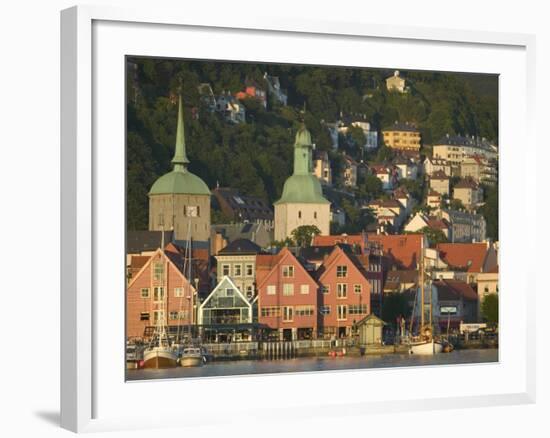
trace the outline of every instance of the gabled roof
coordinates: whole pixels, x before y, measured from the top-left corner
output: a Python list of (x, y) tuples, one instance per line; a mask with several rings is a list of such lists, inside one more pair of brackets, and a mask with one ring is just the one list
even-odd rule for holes
[(465, 300), (476, 301), (478, 298), (477, 293), (470, 285), (463, 281), (451, 279), (441, 279), (433, 281), (433, 285), (437, 288), (439, 301), (458, 300), (463, 297)]
[(234, 283), (229, 276), (224, 276), (204, 301), (200, 305), (201, 310), (210, 300), (217, 292), (220, 289), (225, 285), (229, 285), (232, 289), (236, 290), (238, 294), (250, 309), (252, 305), (250, 301)]
[(423, 234), (406, 234), (394, 235), (368, 234), (368, 240), (379, 243), (382, 247), (383, 253), (395, 264), (406, 269), (415, 269), (420, 260), (423, 242)]
[(440, 219), (436, 217), (428, 217), (427, 221), (426, 222), (428, 227), (434, 229), (439, 230), (443, 230), (447, 229), (451, 226), (450, 225), (447, 220), (443, 219)]
[(466, 179), (462, 179), (455, 185), (455, 189), (469, 189), (476, 190), (480, 187), (479, 186), (473, 179), (469, 178), (464, 178)]
[(366, 281), (368, 279), (368, 275), (366, 269), (358, 258), (353, 254), (348, 246), (335, 245), (332, 251), (329, 256), (325, 259), (321, 265), (317, 270), (315, 274), (318, 281), (322, 281), (322, 278), (331, 270), (341, 257), (343, 257), (363, 275)]
[(430, 189), (427, 195), (427, 197), (441, 197), (441, 194), (438, 192), (432, 189)]
[(257, 254), (261, 252), (261, 247), (256, 244), (250, 240), (241, 238), (233, 241), (223, 248), (218, 254), (221, 255), (247, 254)]
[(488, 245), (485, 243), (438, 243), (435, 248), (439, 251), (441, 259), (452, 268), (464, 270), (468, 272), (483, 272), (484, 264), (488, 250)]
[(450, 178), (441, 170), (437, 170), (435, 173), (434, 171), (430, 177), (431, 179), (442, 180), (447, 180)]
[(168, 264), (174, 268), (175, 270), (181, 277), (183, 279), (189, 283), (192, 290), (194, 291), (195, 289), (191, 283), (184, 274), (183, 269), (184, 265), (182, 260), (178, 260), (180, 256), (183, 257), (181, 254), (179, 255), (170, 251), (162, 251), (159, 247), (152, 256), (148, 256), (148, 260), (146, 261), (135, 275), (133, 275), (127, 287), (130, 288), (133, 284), (140, 276), (146, 269), (148, 269), (153, 259), (154, 259), (158, 256), (164, 257)]
[(273, 270), (277, 269), (282, 262), (290, 259), (293, 265), (298, 267), (298, 269), (302, 269), (313, 282), (315, 282), (308, 270), (306, 269), (302, 263), (287, 247), (283, 247), (279, 253), (275, 255), (258, 255), (256, 258), (256, 278), (257, 288), (260, 289), (263, 285)]

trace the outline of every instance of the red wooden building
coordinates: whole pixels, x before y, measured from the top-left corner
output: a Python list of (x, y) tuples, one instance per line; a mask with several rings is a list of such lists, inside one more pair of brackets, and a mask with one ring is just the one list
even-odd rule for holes
[(316, 272), (317, 281), (320, 285), (319, 304), (320, 321), (322, 336), (327, 338), (351, 336), (353, 326), (371, 312), (370, 300), (371, 288), (367, 272), (365, 268), (354, 254), (340, 246), (336, 245), (333, 250)]
[(283, 248), (277, 255), (258, 255), (256, 261), (256, 272), (258, 299), (258, 318), (260, 323), (268, 326), (272, 331), (272, 337), (280, 340), (313, 339), (317, 337), (318, 327), (318, 285), (310, 274), (300, 262), (287, 248)]
[(132, 275), (127, 286), (126, 295), (126, 323), (128, 339), (146, 339), (151, 335), (158, 319), (162, 318), (168, 329), (169, 334), (176, 335), (185, 333), (189, 325), (193, 323), (194, 308), (196, 304), (196, 297), (194, 285), (188, 282), (184, 274), (184, 259), (173, 244), (169, 244), (163, 252), (160, 248), (152, 255), (146, 258), (142, 256), (133, 256), (130, 265), (130, 271)]

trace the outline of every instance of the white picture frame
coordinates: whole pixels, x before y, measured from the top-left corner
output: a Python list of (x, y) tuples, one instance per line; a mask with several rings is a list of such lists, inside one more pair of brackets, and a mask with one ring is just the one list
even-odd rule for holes
[[(120, 59), (115, 46), (123, 39), (122, 33), (142, 30), (165, 35), (179, 30), (209, 35), (233, 34), (237, 38), (274, 38), (291, 53), (289, 39), (302, 38), (310, 42), (320, 38), (340, 44), (402, 44), (445, 49), (447, 44), (467, 52), (480, 49), (502, 53), (494, 58), (495, 72), (515, 69), (508, 85), (521, 88), (509, 100), (501, 86), (501, 118), (502, 176), (501, 193), (510, 193), (527, 204), (535, 196), (526, 189), (536, 180), (533, 168), (529, 173), (521, 158), (510, 164), (508, 149), (520, 139), (526, 155), (535, 151), (534, 129), (534, 97), (535, 39), (532, 35), (452, 30), (307, 20), (293, 20), (288, 17), (243, 17), (229, 21), (213, 13), (206, 16), (193, 11), (150, 9), (139, 10), (106, 7), (78, 6), (61, 12), (61, 173), (61, 426), (75, 432), (182, 425), (173, 413), (189, 407), (181, 406), (163, 416), (155, 411), (148, 416), (143, 413), (113, 409), (115, 404), (122, 404), (123, 392), (135, 398), (136, 383), (120, 382), (124, 340), (120, 342), (120, 356), (109, 357), (115, 347), (106, 345), (105, 328), (109, 323), (115, 326), (124, 320), (124, 312), (114, 316), (105, 313), (102, 284), (110, 282), (121, 295), (114, 308), (120, 310), (124, 300), (123, 282), (119, 282), (115, 269), (106, 268), (105, 257), (110, 252), (101, 239), (121, 243), (116, 230), (107, 231), (103, 217), (109, 206), (116, 208), (123, 186), (108, 201), (103, 180), (121, 181), (116, 169), (125, 145), (119, 134), (114, 134), (113, 154), (118, 157), (107, 163), (101, 149), (103, 143), (103, 101), (95, 89), (102, 78), (105, 63), (95, 63), (106, 51), (104, 38), (111, 38), (114, 59)], [(491, 371), (504, 390), (497, 390), (496, 383), (476, 392), (466, 386), (460, 391), (433, 387), (430, 391), (411, 384), (411, 392), (372, 398), (364, 393), (340, 400), (325, 400), (313, 391), (309, 398), (299, 395), (286, 407), (277, 408), (277, 414), (290, 418), (335, 415), (360, 415), (376, 412), (428, 409), (531, 403), (535, 400), (535, 335), (534, 284), (517, 278), (535, 278), (528, 275), (532, 268), (514, 252), (520, 248), (534, 248), (533, 236), (524, 236), (521, 243), (512, 231), (522, 220), (502, 212), (512, 212), (504, 197), (501, 209), (502, 240), (501, 273), (502, 357), (496, 369), (485, 365), (407, 370), (370, 370), (322, 373), (328, 389), (339, 380), (346, 381), (360, 375), (367, 382), (376, 372), (379, 380), (421, 379), (429, 373), (434, 376), (483, 374)], [(273, 388), (275, 400), (280, 396), (275, 387), (302, 384), (311, 389), (318, 385), (319, 372), (299, 375), (193, 379), (183, 382), (143, 382), (140, 390), (160, 394), (184, 387), (200, 405), (202, 388), (233, 388), (236, 383), (252, 392), (260, 384)], [(257, 406), (245, 415), (267, 418), (270, 407), (266, 400), (265, 408)], [(510, 166), (515, 166), (522, 181), (512, 188)], [(220, 424), (231, 423), (231, 413), (219, 411), (217, 418)], [(394, 64), (414, 69), (414, 62), (395, 60)], [(199, 413), (187, 424), (196, 425), (206, 420)], [(158, 45), (158, 56), (169, 56), (171, 51)], [(187, 57), (198, 57), (202, 49), (199, 44)], [(509, 66), (504, 53), (508, 51), (516, 62)], [(115, 228), (122, 223), (118, 217), (108, 222)], [(513, 304), (506, 291), (516, 290)], [(148, 50), (155, 50), (155, 38), (151, 38)], [(516, 117), (515, 131), (507, 125)], [(461, 68), (457, 61), (449, 70)], [(281, 53), (276, 60), (282, 61), (286, 54)], [(511, 316), (516, 312), (513, 330)], [(300, 413), (291, 410), (300, 406)]]

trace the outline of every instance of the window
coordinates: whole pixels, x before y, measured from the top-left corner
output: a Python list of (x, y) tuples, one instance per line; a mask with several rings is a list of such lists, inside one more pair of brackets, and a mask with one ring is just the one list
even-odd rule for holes
[(363, 304), (361, 305), (349, 305), (348, 311), (350, 315), (368, 314), (368, 306), (367, 304)]
[(233, 268), (233, 272), (235, 277), (240, 277), (242, 274), (242, 265), (240, 264), (235, 264)]
[(183, 297), (183, 288), (179, 287), (178, 288), (174, 288), (174, 296), (177, 297)]
[(325, 315), (329, 315), (331, 310), (330, 306), (324, 305), (326, 306), (321, 306), (319, 310), (320, 314)]
[(337, 277), (339, 278), (343, 278), (347, 277), (347, 266), (343, 265), (341, 266), (337, 266)]
[(309, 285), (305, 284), (302, 284), (300, 287), (300, 293), (303, 294), (309, 294)]
[(164, 266), (162, 262), (155, 262), (153, 266), (153, 273), (154, 279), (155, 281), (159, 281), (163, 279), (162, 278), (164, 271)]
[(321, 288), (321, 292), (324, 294), (328, 294), (330, 291), (330, 285), (323, 285)]
[(140, 320), (143, 321), (149, 321), (150, 317), (150, 316), (149, 312), (141, 312), (140, 315)]
[(317, 219), (317, 213), (315, 210), (314, 215), (314, 219)]
[(149, 288), (141, 288), (141, 298), (149, 298), (150, 296), (150, 292)]
[(266, 307), (262, 307), (261, 310), (261, 316), (264, 317), (279, 317), (281, 316), (280, 307), (274, 306), (268, 306)]
[(223, 264), (222, 267), (222, 275), (225, 276), (229, 276), (230, 274), (230, 265), (228, 264)]
[(347, 298), (347, 284), (343, 283), (338, 283), (337, 286), (337, 298), (344, 299), (342, 298)]
[(154, 287), (154, 300), (156, 301), (160, 301), (164, 300), (164, 287)]
[(245, 275), (249, 277), (252, 277), (254, 274), (253, 264), (246, 264), (245, 271)]
[(251, 285), (247, 285), (246, 288), (246, 295), (248, 299), (251, 299), (253, 297), (254, 291), (253, 286)]
[(286, 265), (282, 267), (283, 273), (283, 277), (289, 278), (293, 278), (294, 276), (294, 266), (288, 265)]
[(276, 295), (276, 285), (268, 285), (267, 288), (267, 295)]
[(312, 306), (297, 306), (295, 310), (295, 314), (298, 316), (313, 316), (314, 314), (314, 307)]
[(153, 312), (154, 320), (155, 323), (162, 320), (164, 321), (165, 320), (165, 316), (164, 311), (160, 310), (157, 310)]
[(298, 218), (301, 218), (302, 216), (302, 215), (301, 211), (298, 211)]
[(184, 209), (185, 215), (188, 217), (199, 217), (199, 211), (200, 211), (198, 206), (185, 206)]
[(347, 305), (338, 305), (337, 308), (337, 319), (340, 320), (346, 320), (347, 318)]
[(284, 306), (286, 307), (283, 307), (283, 321), (293, 321), (293, 307), (288, 306)]
[(185, 319), (185, 312), (181, 311), (179, 312), (175, 311), (171, 311), (169, 314), (170, 321), (171, 320), (178, 320)]
[(230, 288), (227, 288), (226, 291), (226, 296), (229, 297), (233, 297), (234, 295), (234, 291), (235, 293), (234, 289)]
[(362, 285), (360, 284), (355, 284), (354, 287), (354, 293), (357, 294), (361, 294), (362, 292)]
[(283, 296), (290, 296), (294, 295), (294, 284), (284, 284), (283, 287)]

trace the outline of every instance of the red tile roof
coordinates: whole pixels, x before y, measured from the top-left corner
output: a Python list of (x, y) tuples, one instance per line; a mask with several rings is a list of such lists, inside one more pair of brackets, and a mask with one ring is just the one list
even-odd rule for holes
[(443, 261), (451, 267), (465, 269), (469, 272), (482, 272), (484, 263), (488, 249), (487, 243), (441, 243), (436, 245), (436, 249), (438, 250)]
[(351, 245), (358, 245), (363, 251), (365, 244), (366, 236), (361, 234), (355, 235), (351, 235), (344, 234), (340, 235), (318, 235), (313, 238), (312, 246), (333, 246), (340, 243)]
[(388, 256), (389, 260), (400, 267), (406, 269), (415, 269), (420, 259), (422, 246), (423, 234), (389, 235), (368, 234), (368, 240), (372, 242), (376, 242), (382, 245), (383, 253)]

